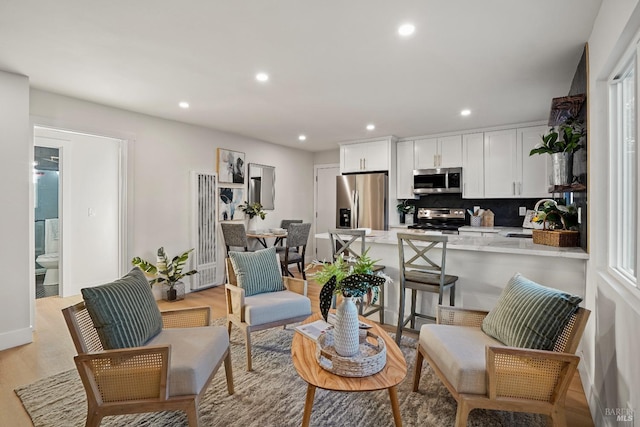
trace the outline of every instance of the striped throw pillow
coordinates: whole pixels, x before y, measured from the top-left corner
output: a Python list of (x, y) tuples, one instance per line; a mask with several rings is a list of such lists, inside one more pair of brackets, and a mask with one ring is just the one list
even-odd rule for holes
[(572, 314), (577, 310), (583, 298), (540, 285), (517, 273), (508, 283), (498, 300), (496, 305), (485, 318), (482, 324), (482, 331), (509, 346), (534, 349), (552, 350), (555, 343)]
[(253, 252), (238, 252), (230, 251), (229, 255), (237, 280), (239, 287), (245, 289), (245, 296), (249, 296), (261, 293), (273, 292), (285, 290), (280, 268), (279, 258), (276, 253), (276, 247), (260, 250)]
[(162, 317), (152, 293), (151, 288), (142, 271), (136, 267), (123, 277), (111, 283), (90, 288), (81, 289), (85, 304), (94, 326), (105, 349), (115, 349), (141, 346), (161, 331), (162, 327)]

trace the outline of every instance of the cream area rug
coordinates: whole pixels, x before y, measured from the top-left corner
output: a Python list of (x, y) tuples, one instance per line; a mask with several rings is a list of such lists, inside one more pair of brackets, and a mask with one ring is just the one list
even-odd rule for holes
[[(291, 360), (290, 347), (294, 331), (292, 326), (253, 333), (253, 372), (245, 372), (244, 342), (240, 333), (234, 328), (231, 347), (235, 394), (230, 396), (227, 392), (223, 365), (219, 370), (200, 403), (200, 423), (202, 427), (219, 426), (266, 427), (301, 426), (307, 384), (298, 377)], [(15, 390), (36, 427), (84, 427), (86, 417), (85, 393), (76, 370), (71, 370), (38, 381)], [(418, 393), (411, 392), (411, 381), (415, 356), (416, 341), (403, 336), (401, 348), (408, 365), (408, 375), (398, 387), (398, 394), (404, 426), (454, 426), (457, 404), (425, 361)], [(311, 426), (394, 426), (388, 392), (346, 393), (317, 389), (311, 419)], [(101, 427), (159, 426), (174, 427), (188, 426), (186, 415), (180, 412), (163, 412), (134, 415), (104, 417)], [(522, 426), (533, 427), (546, 425), (545, 416), (494, 411), (475, 410), (470, 413), (468, 426)], [(216, 323), (223, 324), (219, 318)]]

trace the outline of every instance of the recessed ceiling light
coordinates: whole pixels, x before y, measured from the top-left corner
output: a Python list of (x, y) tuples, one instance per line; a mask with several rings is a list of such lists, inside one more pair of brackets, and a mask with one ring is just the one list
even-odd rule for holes
[(305, 141), (307, 139), (306, 135), (302, 134), (298, 136), (299, 141)]
[(404, 37), (407, 37), (411, 35), (415, 32), (415, 26), (410, 23), (406, 23), (401, 25), (398, 29), (399, 36), (400, 35)]
[(366, 127), (367, 130), (371, 131), (375, 129), (375, 125), (373, 124), (368, 124)]
[(460, 112), (460, 114), (463, 116), (469, 116), (471, 114), (471, 110), (467, 109), (465, 109)]
[(183, 101), (179, 103), (179, 107), (184, 109), (188, 109), (190, 105), (189, 104), (188, 102)]
[(257, 74), (256, 75), (256, 80), (260, 81), (261, 82), (265, 82), (269, 80), (269, 78), (268, 74), (262, 72)]

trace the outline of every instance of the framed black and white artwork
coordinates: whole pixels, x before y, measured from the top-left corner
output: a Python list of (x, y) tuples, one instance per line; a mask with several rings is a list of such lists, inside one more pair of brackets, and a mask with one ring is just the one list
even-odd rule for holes
[(217, 170), (219, 183), (245, 184), (245, 172), (246, 168), (245, 163), (245, 154), (241, 152), (238, 152), (221, 148), (217, 148)]
[(245, 193), (243, 188), (219, 187), (219, 221), (244, 220), (244, 212), (237, 207), (244, 203), (244, 195)]

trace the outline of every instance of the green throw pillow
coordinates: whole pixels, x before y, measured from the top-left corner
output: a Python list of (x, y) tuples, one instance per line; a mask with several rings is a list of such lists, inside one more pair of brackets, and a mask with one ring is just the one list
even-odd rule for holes
[(260, 250), (253, 252), (238, 252), (230, 251), (229, 256), (235, 273), (237, 278), (237, 283), (239, 287), (245, 290), (245, 296), (249, 296), (262, 293), (281, 291), (285, 290), (280, 267), (279, 259), (276, 253), (276, 247)]
[(138, 268), (135, 268), (122, 278), (108, 284), (94, 287), (81, 289), (85, 304), (104, 348), (109, 349), (127, 348), (141, 346), (161, 331), (162, 327), (162, 317), (152, 293), (151, 288), (142, 271)]
[(485, 318), (482, 324), (482, 331), (509, 346), (534, 349), (552, 350), (558, 337), (572, 314), (577, 310), (583, 298), (554, 289), (545, 287), (534, 282), (517, 273), (508, 283), (498, 300), (496, 305)]

